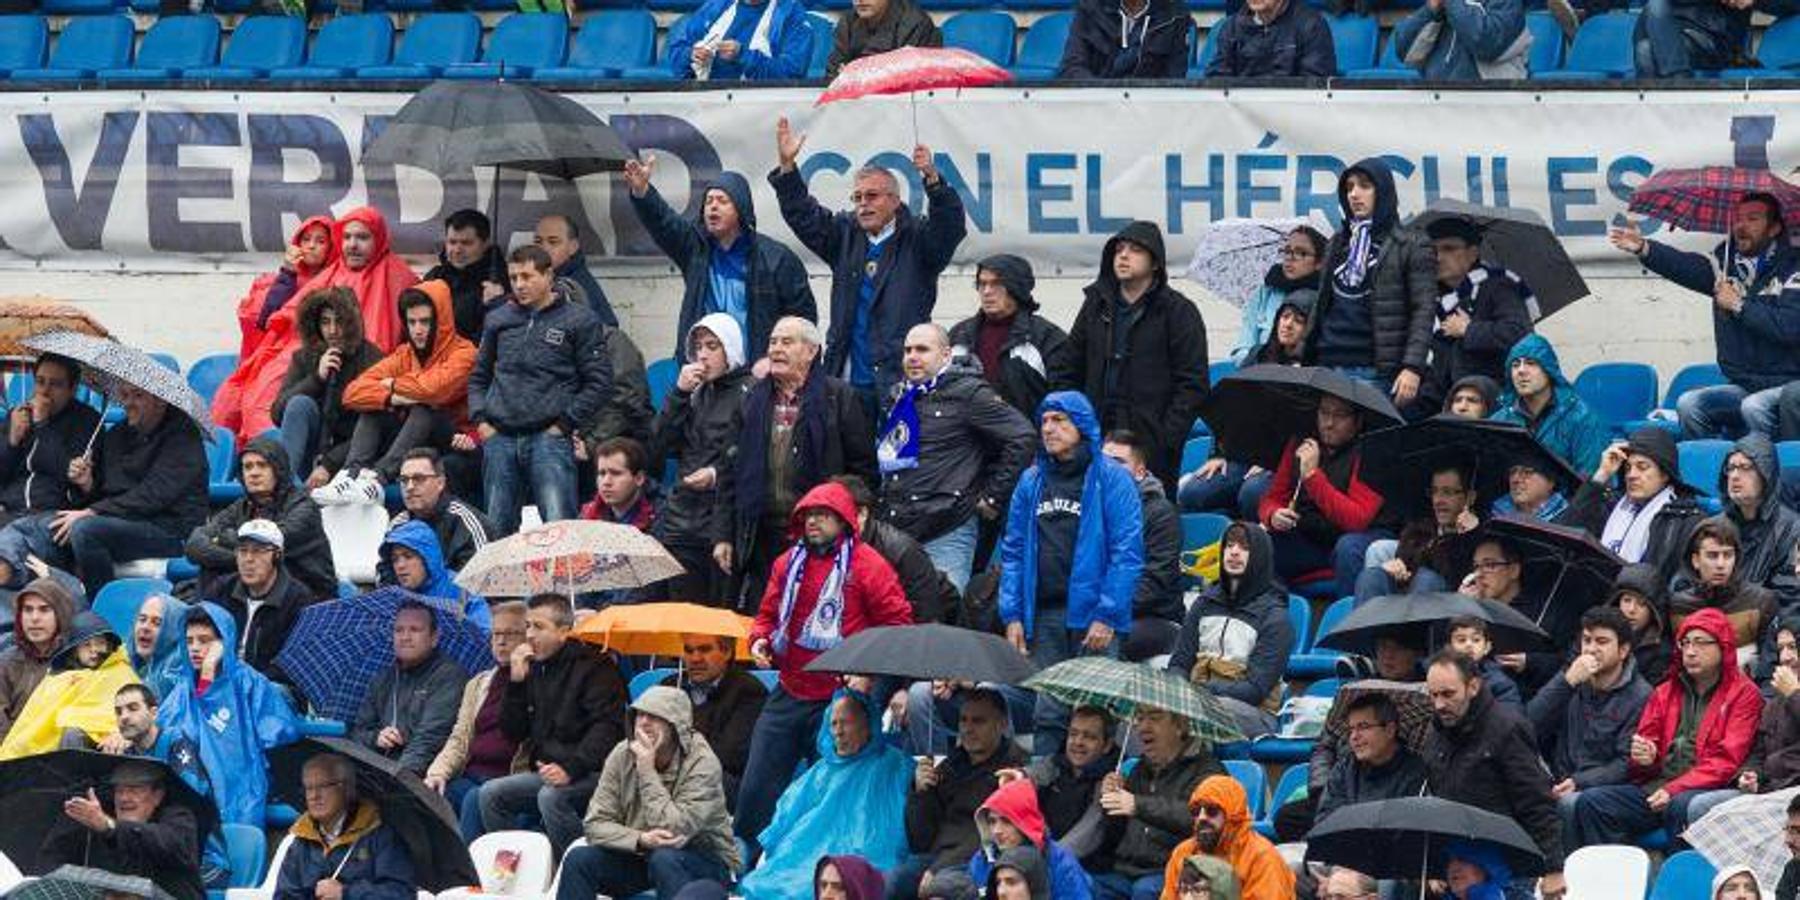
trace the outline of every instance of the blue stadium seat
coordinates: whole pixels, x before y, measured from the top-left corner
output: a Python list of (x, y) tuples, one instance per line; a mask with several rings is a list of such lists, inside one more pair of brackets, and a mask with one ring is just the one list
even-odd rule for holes
[[(989, 0), (920, 0), (920, 5), (923, 9), (937, 11), (969, 10), (976, 9), (987, 9), (999, 5)], [(957, 46), (952, 44), (946, 33), (944, 46)]]
[(1601, 80), (1632, 77), (1635, 73), (1633, 38), (1638, 13), (1634, 12), (1610, 12), (1585, 19), (1569, 48), (1562, 68), (1531, 73), (1532, 79), (1551, 80)]
[(1749, 78), (1785, 78), (1800, 77), (1800, 37), (1800, 16), (1790, 15), (1771, 24), (1764, 30), (1755, 55), (1761, 68), (1737, 68), (1720, 71), (1719, 77), (1728, 79)]
[(774, 669), (750, 669), (750, 674), (758, 679), (764, 686), (767, 690), (772, 690), (779, 684), (779, 671)]
[(1330, 677), (1317, 680), (1308, 685), (1302, 695), (1307, 697), (1334, 698), (1342, 685), (1342, 679), (1338, 677)]
[(189, 385), (210, 405), (218, 389), (236, 368), (238, 361), (237, 355), (233, 353), (221, 353), (208, 355), (195, 360), (186, 373), (186, 379)]
[(1579, 394), (1593, 411), (1616, 430), (1622, 432), (1625, 423), (1644, 418), (1656, 404), (1658, 395), (1658, 377), (1655, 369), (1645, 363), (1633, 362), (1608, 362), (1590, 365), (1575, 378), (1574, 385)]
[[(619, 77), (629, 81), (672, 81), (676, 79), (665, 59), (653, 57), (651, 61), (641, 66), (624, 67)], [(685, 16), (668, 26), (666, 33), (671, 33), (679, 29), (686, 20)]]
[(474, 62), (480, 45), (481, 25), (479, 18), (468, 12), (435, 12), (419, 16), (406, 30), (391, 64), (365, 66), (357, 69), (356, 76), (361, 80), (417, 80), (435, 78), (451, 65)]
[(0, 72), (43, 67), (49, 44), (49, 33), (47, 21), (41, 15), (0, 15)]
[(1290, 655), (1301, 653), (1310, 648), (1313, 638), (1310, 603), (1299, 595), (1289, 594), (1288, 604), (1290, 625), (1294, 635)]
[(1398, 55), (1398, 44), (1391, 33), (1383, 46), (1375, 67), (1352, 70), (1343, 73), (1346, 78), (1361, 80), (1416, 80), (1422, 77), (1416, 68), (1406, 65)]
[(251, 888), (260, 883), (264, 873), (267, 846), (265, 833), (261, 828), (239, 823), (223, 823), (222, 829), (229, 869), (229, 888)]
[(679, 669), (671, 667), (649, 669), (639, 673), (631, 679), (628, 688), (630, 698), (634, 701), (651, 687), (656, 685), (669, 676), (677, 674)]
[(1192, 472), (1199, 468), (1210, 457), (1213, 446), (1213, 439), (1209, 436), (1191, 437), (1184, 446), (1181, 462), (1180, 472), (1184, 474)]
[(625, 68), (650, 65), (654, 57), (656, 45), (656, 24), (652, 14), (642, 9), (608, 10), (589, 15), (575, 36), (563, 65), (538, 68), (532, 74), (533, 80), (548, 81), (616, 78)]
[(1192, 551), (1216, 543), (1230, 523), (1230, 519), (1222, 515), (1210, 513), (1184, 513), (1181, 517), (1183, 537), (1183, 551)]
[(1023, 36), (1012, 73), (1019, 81), (1044, 81), (1053, 78), (1059, 67), (1072, 23), (1072, 13), (1065, 11), (1045, 15), (1032, 23)]
[(153, 594), (167, 594), (173, 587), (169, 581), (159, 578), (120, 578), (104, 584), (93, 601), (92, 610), (104, 620), (122, 640), (130, 640), (137, 610), (146, 598)]
[(1227, 759), (1222, 762), (1227, 774), (1243, 786), (1248, 797), (1250, 818), (1254, 821), (1262, 818), (1267, 802), (1267, 785), (1266, 776), (1261, 765), (1247, 760)]
[(955, 14), (942, 24), (944, 46), (965, 49), (983, 57), (1002, 67), (1009, 66), (1013, 63), (1013, 48), (1016, 24), (1009, 14), (992, 10), (974, 10)]
[(214, 440), (205, 446), (209, 469), (208, 487), (209, 501), (216, 506), (235, 501), (245, 494), (236, 472), (236, 435), (226, 426), (213, 425)]
[(1207, 68), (1217, 53), (1218, 36), (1221, 30), (1217, 22), (1207, 30), (1205, 42), (1190, 41), (1190, 46), (1194, 47), (1194, 56), (1187, 76), (1192, 79), (1204, 78)]
[(217, 62), (220, 39), (220, 27), (217, 19), (210, 15), (189, 15), (160, 18), (147, 32), (138, 50), (136, 62), (128, 67), (103, 69), (97, 75), (102, 80), (164, 81), (178, 78), (184, 69), (212, 65)]
[(563, 13), (516, 13), (505, 18), (494, 28), (480, 62), (451, 65), (442, 73), (447, 79), (492, 80), (503, 76), (528, 77), (536, 69), (563, 65), (569, 34), (568, 17)]
[(812, 35), (811, 55), (807, 73), (808, 79), (823, 79), (828, 65), (834, 37), (835, 24), (831, 18), (815, 13), (809, 13), (806, 20)]
[(1536, 11), (1526, 14), (1526, 27), (1533, 37), (1528, 53), (1528, 71), (1533, 73), (1553, 71), (1563, 66), (1565, 55), (1564, 34), (1552, 15), (1545, 11)]
[(652, 409), (660, 410), (664, 400), (673, 388), (680, 369), (681, 362), (671, 357), (654, 361), (647, 368), (647, 379)]
[(1235, 372), (1239, 365), (1231, 360), (1227, 359), (1213, 362), (1209, 364), (1209, 384), (1216, 385), (1222, 380)]
[(1776, 448), (1779, 464), (1782, 469), (1800, 469), (1800, 440), (1791, 440), (1777, 443)]
[(218, 64), (184, 68), (182, 75), (183, 79), (201, 79), (219, 81), (250, 81), (260, 79), (273, 69), (300, 65), (304, 58), (306, 35), (306, 21), (298, 17), (279, 15), (246, 17), (234, 28)]
[(1733, 441), (1719, 439), (1684, 440), (1678, 444), (1679, 464), (1681, 480), (1707, 497), (1717, 498), (1720, 472), (1733, 447)]
[(1327, 22), (1331, 29), (1339, 74), (1374, 67), (1379, 37), (1379, 23), (1374, 17), (1355, 15), (1327, 16)]
[(1697, 851), (1685, 850), (1668, 857), (1657, 873), (1648, 900), (1691, 900), (1708, 896), (1711, 882), (1716, 875), (1716, 868)]
[(365, 13), (331, 18), (319, 31), (310, 54), (304, 63), (294, 66), (273, 68), (269, 74), (272, 79), (284, 80), (335, 79), (352, 77), (358, 69), (387, 62), (392, 49), (394, 31), (392, 22), (385, 14)]
[(1299, 763), (1286, 768), (1277, 782), (1269, 804), (1267, 817), (1255, 821), (1253, 827), (1266, 838), (1274, 839), (1274, 819), (1284, 805), (1289, 802), (1293, 794), (1307, 785), (1309, 770), (1309, 763)]
[(26, 67), (12, 71), (11, 76), (14, 81), (77, 81), (93, 77), (100, 70), (118, 68), (128, 64), (135, 32), (133, 21), (125, 16), (101, 15), (72, 19), (58, 37), (47, 66), (42, 68)]
[(113, 12), (115, 8), (114, 0), (45, 0), (41, 5), (41, 11), (47, 15), (87, 16), (108, 14)]
[(1676, 418), (1677, 403), (1681, 395), (1691, 390), (1727, 383), (1723, 374), (1717, 363), (1699, 363), (1686, 366), (1679, 370), (1671, 380), (1664, 394), (1660, 407), (1652, 413), (1653, 417), (1637, 420), (1626, 424), (1623, 431), (1628, 434), (1642, 427), (1655, 426), (1679, 435), (1680, 425)]
[(1342, 655), (1338, 651), (1316, 647), (1318, 639), (1327, 633), (1348, 615), (1354, 605), (1354, 597), (1345, 597), (1332, 602), (1321, 614), (1316, 627), (1304, 653), (1296, 649), (1296, 654), (1290, 657), (1286, 670), (1288, 677), (1297, 679), (1322, 678), (1336, 672), (1336, 662)]

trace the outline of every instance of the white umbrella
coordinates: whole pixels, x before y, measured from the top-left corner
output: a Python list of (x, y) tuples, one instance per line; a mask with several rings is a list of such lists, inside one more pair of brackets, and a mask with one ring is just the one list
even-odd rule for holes
[(656, 539), (628, 525), (586, 520), (566, 520), (552, 522), (485, 545), (464, 565), (455, 582), (470, 593), (488, 597), (521, 597), (543, 592), (570, 594), (642, 587), (683, 573), (682, 567)]
[(1800, 788), (1790, 788), (1765, 794), (1747, 794), (1727, 801), (1711, 809), (1699, 820), (1689, 825), (1681, 837), (1717, 867), (1733, 864), (1750, 865), (1761, 884), (1773, 885), (1779, 882), (1784, 868), (1792, 856), (1784, 841), (1788, 803), (1800, 792)]
[(1261, 284), (1268, 269), (1280, 261), (1280, 252), (1289, 233), (1300, 226), (1309, 225), (1329, 237), (1332, 228), (1316, 213), (1310, 217), (1270, 218), (1231, 218), (1205, 224), (1198, 229), (1192, 260), (1184, 275), (1231, 304), (1242, 307)]

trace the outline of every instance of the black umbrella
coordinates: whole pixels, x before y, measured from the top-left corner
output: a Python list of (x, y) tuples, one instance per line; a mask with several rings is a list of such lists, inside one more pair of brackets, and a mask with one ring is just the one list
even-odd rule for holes
[(1432, 468), (1452, 462), (1467, 467), (1472, 475), (1477, 498), (1483, 506), (1509, 492), (1509, 470), (1516, 465), (1527, 465), (1548, 477), (1566, 497), (1578, 489), (1583, 478), (1525, 428), (1515, 424), (1443, 414), (1399, 427), (1387, 428), (1366, 435), (1362, 441), (1363, 479), (1372, 482), (1388, 504), (1398, 504), (1412, 512), (1429, 511), (1428, 494)]
[(1529, 619), (1503, 604), (1482, 600), (1465, 594), (1420, 592), (1377, 597), (1353, 611), (1316, 642), (1316, 646), (1370, 656), (1374, 655), (1377, 638), (1400, 637), (1415, 646), (1430, 647), (1443, 641), (1432, 632), (1450, 619), (1465, 617), (1479, 618), (1488, 624), (1488, 636), (1495, 654), (1541, 649), (1549, 642), (1549, 636)]
[(1514, 819), (1460, 803), (1435, 797), (1419, 796), (1358, 803), (1341, 807), (1316, 824), (1306, 837), (1306, 860), (1346, 866), (1377, 879), (1417, 878), (1422, 882), (1443, 872), (1448, 859), (1444, 849), (1453, 841), (1480, 842), (1503, 856), (1515, 877), (1535, 876), (1544, 872), (1544, 855), (1533, 840)]
[(1523, 209), (1490, 207), (1449, 199), (1438, 199), (1411, 220), (1411, 226), (1422, 230), (1435, 220), (1448, 217), (1461, 217), (1473, 222), (1482, 234), (1481, 250), (1484, 261), (1504, 267), (1520, 277), (1536, 300), (1536, 309), (1532, 309), (1533, 319), (1546, 317), (1591, 293), (1554, 231), (1534, 212)]
[(1017, 685), (1038, 672), (1037, 667), (1006, 640), (994, 634), (938, 624), (867, 628), (806, 664), (807, 671), (867, 675), (881, 675), (921, 680), (956, 680)]
[(1364, 432), (1404, 421), (1388, 397), (1372, 385), (1327, 368), (1262, 364), (1238, 370), (1215, 384), (1200, 408), (1200, 416), (1209, 426), (1226, 458), (1271, 468), (1278, 467), (1286, 442), (1316, 434), (1316, 409), (1322, 396), (1331, 395), (1359, 408), (1364, 414)]
[(40, 865), (39, 850), (51, 825), (64, 818), (63, 801), (93, 789), (105, 804), (110, 793), (109, 778), (122, 764), (155, 768), (162, 774), (165, 793), (164, 804), (187, 806), (195, 815), (201, 835), (211, 834), (218, 826), (218, 813), (212, 801), (199, 794), (164, 763), (154, 758), (112, 755), (82, 750), (59, 750), (0, 763), (0, 850), (26, 874), (43, 874), (47, 867)]
[(332, 752), (348, 757), (355, 766), (359, 796), (377, 803), (382, 821), (400, 837), (412, 861), (419, 888), (435, 892), (479, 882), (475, 867), (459, 833), (456, 816), (442, 796), (397, 764), (367, 748), (341, 738), (306, 738), (269, 751), (271, 795), (304, 812), (305, 804), (301, 775), (305, 761), (318, 754)]
[(1559, 646), (1567, 646), (1578, 637), (1581, 614), (1605, 599), (1625, 562), (1585, 530), (1549, 524), (1532, 518), (1516, 516), (1494, 517), (1472, 533), (1479, 538), (1469, 543), (1471, 550), (1481, 537), (1501, 538), (1519, 548), (1522, 558), (1522, 596), (1518, 604), (1522, 613), (1543, 628)]

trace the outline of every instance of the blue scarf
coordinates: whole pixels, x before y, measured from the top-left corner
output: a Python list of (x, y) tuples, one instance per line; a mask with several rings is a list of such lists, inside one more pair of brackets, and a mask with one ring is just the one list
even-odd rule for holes
[(1345, 261), (1334, 271), (1334, 282), (1344, 290), (1339, 292), (1360, 296), (1369, 271), (1375, 263), (1375, 253), (1372, 221), (1368, 219), (1355, 219), (1350, 222), (1350, 234)]
[(941, 370), (925, 383), (907, 385), (894, 403), (887, 416), (877, 448), (880, 471), (884, 475), (918, 467), (920, 421), (917, 410), (917, 399), (934, 389), (942, 374)]
[[(795, 641), (801, 648), (813, 651), (829, 650), (841, 643), (844, 606), (843, 594), (855, 545), (855, 537), (845, 536), (839, 542), (832, 568), (820, 590), (816, 603)], [(805, 541), (800, 539), (789, 552), (777, 624), (772, 641), (776, 654), (785, 653), (789, 643), (788, 628), (808, 561), (809, 550)]]

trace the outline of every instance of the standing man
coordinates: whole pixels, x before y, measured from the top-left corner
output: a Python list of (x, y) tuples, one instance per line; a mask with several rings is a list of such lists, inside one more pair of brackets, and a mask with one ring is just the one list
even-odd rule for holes
[[(588, 307), (603, 325), (617, 328), (618, 320), (600, 284), (588, 269), (582, 249), (579, 227), (565, 215), (553, 214), (540, 219), (535, 229), (533, 245), (543, 250), (549, 256), (554, 280), (557, 285), (562, 286), (576, 304)], [(516, 261), (509, 257), (508, 275), (512, 275), (510, 264)]]
[(1532, 318), (1526, 303), (1528, 288), (1505, 268), (1484, 263), (1481, 258), (1482, 230), (1469, 218), (1448, 215), (1430, 223), (1426, 229), (1435, 253), (1439, 296), (1433, 322), (1430, 369), (1411, 413), (1420, 415), (1437, 412), (1449, 398), (1454, 385), (1471, 376), (1482, 376), (1498, 382), (1505, 380), (1505, 358), (1513, 346), (1532, 329)]
[(551, 282), (552, 257), (540, 247), (519, 247), (509, 258), (514, 301), (490, 314), (468, 387), (469, 418), (475, 422), (482, 442), (485, 507), (503, 534), (515, 531), (527, 496), (535, 501), (544, 522), (572, 518), (576, 513), (575, 432), (580, 423), (591, 421), (610, 397), (612, 378), (599, 322), (593, 312), (571, 300)]
[(1171, 651), (1184, 616), (1184, 581), (1180, 561), (1182, 537), (1179, 513), (1165, 494), (1161, 483), (1148, 469), (1147, 449), (1142, 439), (1133, 432), (1121, 429), (1107, 433), (1102, 449), (1103, 454), (1127, 469), (1137, 486), (1142, 509), (1144, 561), (1132, 603), (1133, 627), (1123, 653), (1128, 661), (1146, 660)]
[(866, 167), (855, 172), (851, 212), (832, 213), (811, 196), (798, 169), (798, 157), (806, 139), (781, 118), (776, 129), (778, 165), (768, 178), (775, 188), (784, 220), (797, 237), (832, 269), (833, 276), (824, 367), (828, 374), (844, 378), (858, 393), (872, 419), (880, 395), (901, 378), (899, 352), (907, 329), (929, 320), (937, 299), (937, 280), (965, 236), (967, 227), (961, 199), (937, 171), (929, 147), (916, 145), (912, 159), (928, 197), (929, 215), (917, 216), (901, 201), (899, 180), (886, 168)]
[(438, 629), (432, 608), (417, 601), (405, 601), (396, 612), (391, 632), (395, 664), (377, 675), (364, 697), (350, 734), (351, 739), (397, 761), (400, 768), (423, 777), (447, 741), (456, 721), (467, 674), (460, 664), (437, 652)]
[(1097, 406), (1102, 430), (1129, 429), (1147, 441), (1150, 468), (1163, 483), (1166, 493), (1175, 491), (1181, 453), (1209, 385), (1205, 326), (1197, 306), (1169, 286), (1163, 234), (1154, 222), (1135, 221), (1108, 240), (1103, 249), (1099, 277), (1084, 289), (1084, 300), (1065, 345), (1052, 363), (1050, 381), (1053, 390), (1080, 391)]
[(979, 306), (977, 314), (956, 324), (950, 332), (954, 353), (978, 359), (983, 376), (1001, 397), (1029, 419), (1036, 416), (1038, 408), (1049, 389), (1049, 366), (1068, 339), (1065, 331), (1039, 314), (1039, 304), (1032, 294), (1036, 281), (1029, 261), (1016, 255), (998, 254), (983, 259), (976, 268), (975, 287)]
[(460, 209), (444, 220), (445, 236), (439, 253), (439, 263), (425, 274), (423, 281), (443, 281), (450, 288), (456, 333), (472, 344), (479, 344), (487, 311), (510, 292), (504, 253), (491, 239), (491, 223), (486, 215), (474, 209)]

